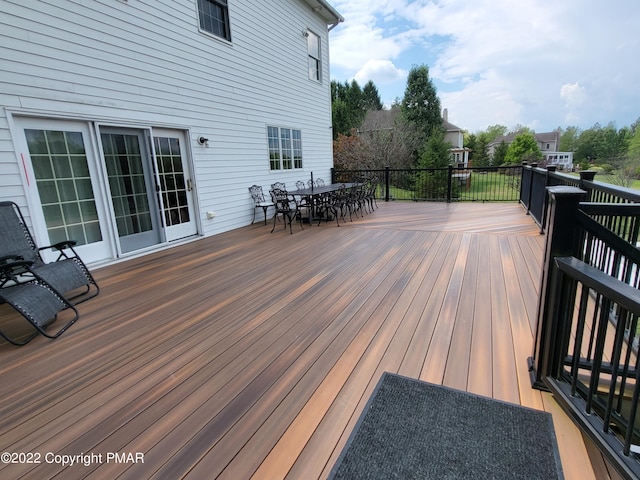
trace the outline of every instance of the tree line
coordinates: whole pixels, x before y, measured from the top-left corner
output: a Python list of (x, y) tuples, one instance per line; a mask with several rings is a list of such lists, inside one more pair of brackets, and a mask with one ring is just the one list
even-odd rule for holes
[[(445, 141), (445, 132), (440, 101), (426, 65), (414, 66), (409, 73), (403, 99), (396, 99), (389, 110), (384, 110), (377, 88), (371, 80), (362, 87), (355, 80), (342, 83), (331, 81), (334, 149), (334, 163), (337, 168), (355, 169), (406, 168), (429, 168), (446, 167), (450, 162), (449, 145)], [(597, 123), (591, 128), (583, 130), (575, 126), (555, 129), (559, 132), (559, 151), (574, 153), (574, 165), (581, 169), (599, 168), (606, 172), (614, 171), (625, 177), (640, 178), (640, 118), (631, 125), (617, 129), (613, 122), (603, 127)], [(501, 125), (492, 125), (481, 131), (464, 134), (464, 147), (469, 148), (472, 166), (520, 164), (524, 161), (540, 162), (543, 156), (535, 139), (535, 131), (520, 125), (511, 128)], [(499, 138), (510, 134), (515, 134), (514, 142), (495, 144), (491, 156), (489, 146)], [(364, 125), (365, 119), (378, 119)], [(367, 117), (368, 111), (379, 112)]]

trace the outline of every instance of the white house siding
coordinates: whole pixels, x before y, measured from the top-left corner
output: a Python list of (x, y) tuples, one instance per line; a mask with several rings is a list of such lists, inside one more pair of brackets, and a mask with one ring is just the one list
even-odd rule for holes
[[(327, 24), (304, 2), (295, 0), (268, 2), (253, 0), (229, 0), (231, 43), (199, 32), (196, 0), (3, 0), (0, 4), (0, 138), (0, 200), (15, 200), (30, 218), (27, 185), (11, 126), (12, 119), (22, 115), (72, 119), (113, 124), (182, 129), (189, 133), (195, 180), (200, 234), (212, 235), (250, 223), (254, 209), (246, 188), (255, 183), (267, 187), (276, 181), (294, 182), (311, 176), (329, 178), (332, 158), (330, 91)], [(270, 172), (266, 136), (267, 125), (301, 129), (304, 169), (285, 172)], [(307, 41), (302, 34), (308, 28), (321, 37), (322, 56), (322, 83), (308, 79)], [(196, 142), (201, 135), (209, 139), (207, 147)], [(206, 219), (208, 210), (217, 212), (213, 220)]]

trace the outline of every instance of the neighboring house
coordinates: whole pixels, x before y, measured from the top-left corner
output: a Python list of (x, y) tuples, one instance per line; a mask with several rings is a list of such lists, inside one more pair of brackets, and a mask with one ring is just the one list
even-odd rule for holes
[(463, 147), (464, 139), (464, 130), (448, 121), (448, 110), (444, 108), (443, 115), (443, 123), (446, 131), (445, 138), (445, 142), (450, 143), (451, 161), (454, 166), (461, 166), (465, 168), (469, 166), (469, 155), (470, 149)]
[(380, 110), (371, 110), (367, 111), (362, 125), (357, 132), (361, 134), (380, 131), (387, 131), (396, 129), (396, 124), (395, 124), (397, 116), (400, 112), (400, 108), (395, 107), (388, 110), (384, 109)]
[(212, 235), (249, 224), (254, 210), (248, 187), (257, 183), (266, 189), (277, 180), (292, 185), (311, 176), (329, 178), (332, 160), (331, 110), (328, 47), (329, 31), (344, 19), (325, 0), (283, 0), (275, 2), (252, 0), (45, 0), (40, 1), (2, 0), (0, 6), (0, 199), (18, 203), (41, 246), (66, 238), (77, 239), (81, 256), (92, 265), (166, 246), (181, 239)]
[[(558, 131), (543, 133), (535, 133), (534, 135), (538, 145), (544, 157), (540, 163), (547, 165), (555, 165), (561, 168), (571, 170), (573, 167), (573, 152), (558, 152), (560, 136)], [(500, 143), (504, 142), (508, 145), (512, 142), (517, 134), (512, 133), (505, 136), (499, 136), (492, 142), (488, 146), (488, 150), (489, 156), (493, 157), (495, 149)]]
[[(463, 147), (463, 137), (464, 131), (460, 128), (448, 122), (448, 111), (444, 108), (443, 115), (443, 125), (445, 129), (445, 142), (450, 143), (452, 147), (450, 148), (451, 156), (451, 164), (458, 165), (468, 166), (469, 149)], [(368, 132), (374, 132), (394, 129), (397, 115), (400, 113), (400, 108), (392, 108), (388, 110), (371, 110), (366, 113), (363, 123), (359, 130), (359, 134), (364, 134)]]

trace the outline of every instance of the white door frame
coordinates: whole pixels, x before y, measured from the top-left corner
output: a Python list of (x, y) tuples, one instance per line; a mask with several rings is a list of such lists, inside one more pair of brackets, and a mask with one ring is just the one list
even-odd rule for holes
[[(112, 241), (113, 235), (108, 209), (104, 202), (105, 196), (104, 186), (96, 142), (96, 135), (91, 123), (81, 120), (69, 120), (53, 118), (16, 116), (15, 121), (14, 140), (24, 171), (24, 183), (32, 231), (38, 246), (46, 246), (51, 243), (47, 229), (42, 203), (36, 182), (36, 178), (25, 135), (25, 129), (70, 131), (82, 133), (84, 145), (99, 222), (102, 239), (101, 241), (75, 247), (78, 252), (86, 263), (93, 263), (113, 259), (115, 255)], [(42, 253), (46, 261), (54, 260), (58, 256), (45, 249)]]
[[(102, 237), (101, 242), (76, 247), (86, 264), (106, 263), (121, 257), (156, 249), (170, 242), (184, 237), (199, 235), (202, 227), (198, 212), (198, 200), (194, 178), (193, 152), (189, 140), (191, 136), (189, 129), (169, 126), (155, 128), (149, 125), (103, 122), (86, 117), (78, 118), (63, 118), (53, 115), (13, 110), (8, 116), (9, 125), (16, 150), (16, 157), (23, 182), (28, 211), (24, 213), (38, 245), (44, 246), (50, 243), (41, 200), (35, 181), (35, 175), (24, 133), (24, 129), (57, 130), (82, 132), (93, 191), (97, 209)], [(153, 136), (177, 135), (183, 143), (182, 156), (185, 173), (189, 177), (192, 188), (189, 206), (191, 229), (187, 234), (170, 234), (162, 219), (162, 242), (151, 247), (124, 253), (120, 251), (115, 219), (100, 137), (100, 126), (143, 131), (147, 142), (146, 148), (150, 151), (154, 180), (159, 183), (154, 147)], [(162, 200), (160, 196), (158, 216), (162, 215)], [(53, 259), (53, 254), (42, 253), (48, 261)]]
[[(160, 215), (163, 221), (165, 238), (169, 242), (192, 236), (197, 234), (199, 229), (198, 220), (196, 213), (196, 187), (193, 175), (193, 169), (191, 163), (191, 153), (188, 148), (188, 133), (183, 130), (162, 128), (152, 128), (151, 132), (152, 136), (151, 146), (154, 165), (157, 177), (156, 181), (160, 188), (159, 196), (160, 210)], [(165, 195), (161, 172), (158, 162), (162, 152), (156, 152), (156, 144), (155, 140), (157, 137), (168, 138), (177, 138), (180, 148), (181, 165), (183, 176), (183, 185), (175, 185), (176, 190), (180, 190), (184, 189), (185, 198), (178, 201), (186, 202), (187, 213), (189, 221), (184, 222), (177, 222), (172, 225), (167, 225), (166, 215), (164, 213), (167, 209), (171, 209), (171, 205), (165, 205)]]

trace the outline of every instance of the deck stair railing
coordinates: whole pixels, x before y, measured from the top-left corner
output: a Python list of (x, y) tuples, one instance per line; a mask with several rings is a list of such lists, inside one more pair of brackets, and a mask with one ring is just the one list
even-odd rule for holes
[[(571, 186), (553, 186), (547, 188), (548, 200), (545, 228), (547, 236), (535, 344), (530, 364), (533, 385), (553, 392), (555, 397), (626, 478), (640, 478), (640, 417), (637, 410), (640, 397), (640, 367), (638, 361), (640, 298), (640, 251), (637, 246), (640, 217), (640, 203), (632, 203), (611, 192), (590, 191)], [(586, 186), (594, 182), (587, 179)]]

